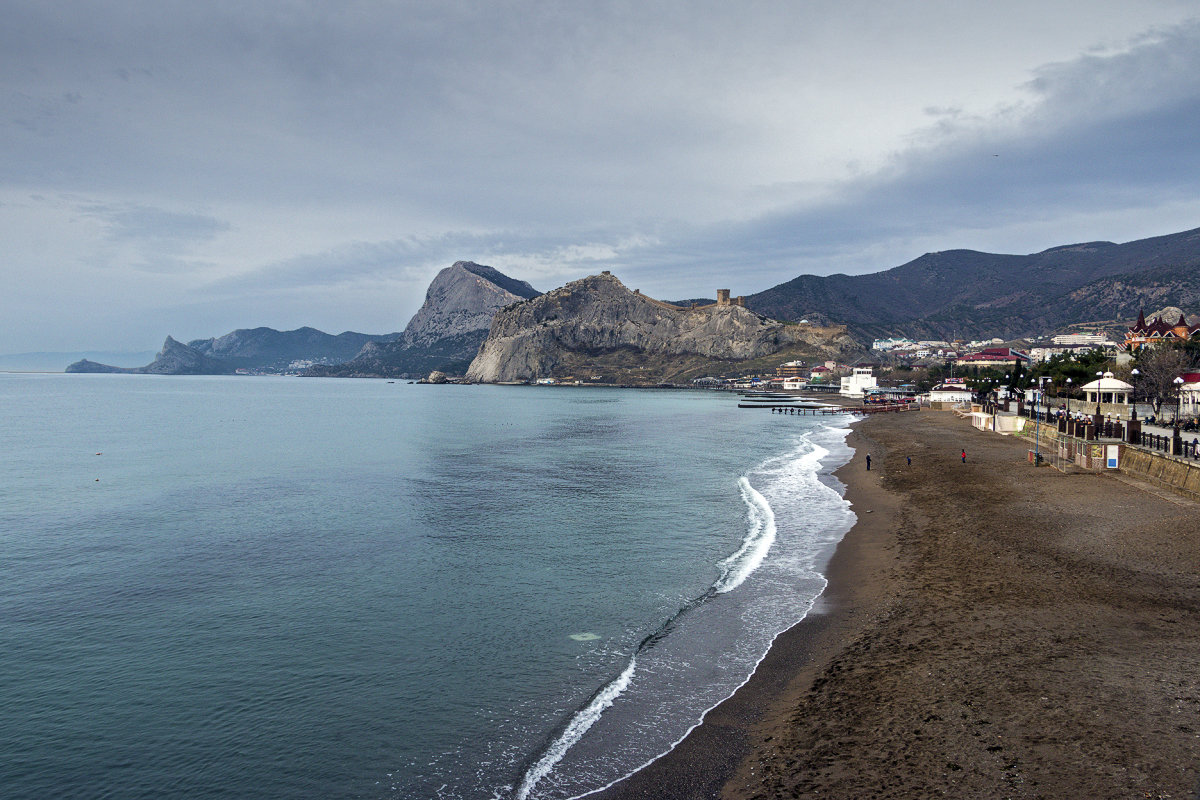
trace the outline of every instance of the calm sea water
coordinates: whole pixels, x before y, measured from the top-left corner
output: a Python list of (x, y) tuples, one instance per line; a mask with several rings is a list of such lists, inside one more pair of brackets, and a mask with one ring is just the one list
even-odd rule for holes
[(568, 798), (608, 785), (668, 749), (751, 673), (773, 637), (803, 617), (825, 584), (819, 570), (853, 520), (829, 472), (848, 457), (843, 418), (784, 418), (735, 408), (734, 397), (709, 393), (395, 384), (382, 381), (0, 374), (0, 787), (8, 798)]

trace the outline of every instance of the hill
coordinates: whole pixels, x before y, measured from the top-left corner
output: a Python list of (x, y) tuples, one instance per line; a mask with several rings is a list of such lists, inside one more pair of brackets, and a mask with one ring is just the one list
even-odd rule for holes
[(780, 323), (733, 304), (680, 308), (629, 290), (615, 277), (606, 272), (576, 281), (534, 299), (509, 306), (497, 312), (488, 336), (466, 373), (469, 379), (486, 383), (572, 377), (578, 380), (626, 384), (651, 384), (687, 381), (694, 377), (742, 369), (759, 359), (772, 356), (772, 364), (795, 358), (844, 354), (857, 348), (842, 329)]
[[(1200, 228), (1189, 231), (1126, 243), (1094, 242), (1056, 247), (1031, 255), (994, 254), (968, 250), (952, 250), (926, 254), (906, 264), (869, 275), (803, 275), (746, 298), (747, 307), (765, 315), (784, 320), (807, 319), (842, 322), (860, 338), (901, 335), (920, 338), (989, 337), (1015, 338), (1039, 334), (1097, 316), (1088, 303), (1112, 297), (1117, 284), (1142, 287), (1149, 293), (1187, 292), (1200, 261)], [(1121, 307), (1144, 301), (1133, 297)]]

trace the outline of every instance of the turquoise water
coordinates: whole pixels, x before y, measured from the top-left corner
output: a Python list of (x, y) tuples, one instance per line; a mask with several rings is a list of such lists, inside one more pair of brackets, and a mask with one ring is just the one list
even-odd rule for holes
[(734, 397), (710, 393), (391, 384), (383, 381), (0, 374), (0, 753), (4, 797), (538, 798), (574, 796), (612, 782), (664, 751), (749, 675), (773, 636), (802, 617), (825, 584), (818, 571), (852, 519), (828, 472), (847, 458), (841, 418), (788, 418), (735, 408)]

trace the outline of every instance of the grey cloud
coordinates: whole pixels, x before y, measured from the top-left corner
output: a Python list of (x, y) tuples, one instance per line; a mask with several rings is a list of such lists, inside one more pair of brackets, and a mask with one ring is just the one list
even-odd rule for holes
[(78, 208), (84, 214), (98, 218), (104, 222), (110, 239), (132, 241), (161, 245), (168, 244), (174, 245), (207, 241), (230, 229), (230, 223), (208, 215), (170, 211), (165, 209), (142, 206), (87, 203)]

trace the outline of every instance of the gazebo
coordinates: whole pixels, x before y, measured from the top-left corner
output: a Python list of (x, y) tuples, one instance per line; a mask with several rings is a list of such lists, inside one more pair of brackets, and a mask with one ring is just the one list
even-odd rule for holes
[(1130, 409), (1130, 400), (1134, 386), (1119, 379), (1114, 378), (1112, 372), (1105, 372), (1102, 377), (1081, 387), (1085, 396), (1085, 406), (1099, 407), (1101, 414), (1112, 413), (1118, 414)]

